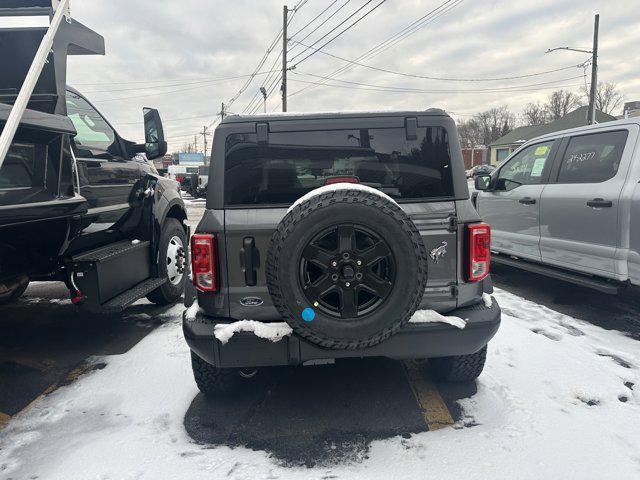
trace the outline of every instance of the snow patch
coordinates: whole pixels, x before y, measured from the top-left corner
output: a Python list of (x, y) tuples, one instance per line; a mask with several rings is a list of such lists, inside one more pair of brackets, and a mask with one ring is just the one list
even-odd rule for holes
[(315, 196), (320, 195), (334, 191), (343, 190), (357, 190), (376, 195), (396, 205), (398, 205), (395, 200), (383, 192), (372, 187), (365, 185), (353, 183), (348, 183), (339, 183), (323, 186), (313, 190), (300, 198), (290, 206), (286, 213), (291, 212), (295, 207), (312, 198)]
[(236, 332), (252, 332), (258, 337), (269, 340), (275, 343), (281, 340), (283, 337), (291, 335), (293, 331), (289, 325), (283, 322), (273, 323), (267, 323), (251, 320), (244, 320), (228, 324), (215, 324), (214, 336), (223, 344), (226, 344), (233, 336)]
[(49, 302), (53, 304), (64, 305), (71, 305), (72, 303), (70, 299), (67, 299), (54, 298), (49, 300)]
[(491, 296), (487, 293), (483, 293), (482, 297), (485, 307), (490, 308), (491, 308), (493, 304), (493, 300)]
[(464, 329), (466, 325), (466, 320), (453, 316), (444, 316), (433, 310), (417, 310), (409, 321), (409, 323), (445, 323), (456, 327), (460, 329)]
[(189, 307), (187, 309), (185, 315), (185, 319), (191, 321), (195, 320), (197, 316), (197, 314), (201, 312), (197, 299), (195, 299), (193, 304)]

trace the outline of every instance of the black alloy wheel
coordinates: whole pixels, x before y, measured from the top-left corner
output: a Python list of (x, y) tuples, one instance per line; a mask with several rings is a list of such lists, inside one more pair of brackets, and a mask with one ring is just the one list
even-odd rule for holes
[(371, 313), (384, 303), (389, 296), (395, 284), (395, 262), (389, 245), (371, 230), (363, 226), (352, 224), (339, 224), (323, 231), (314, 237), (304, 249), (300, 263), (300, 284), (308, 302), (328, 316), (347, 320)]

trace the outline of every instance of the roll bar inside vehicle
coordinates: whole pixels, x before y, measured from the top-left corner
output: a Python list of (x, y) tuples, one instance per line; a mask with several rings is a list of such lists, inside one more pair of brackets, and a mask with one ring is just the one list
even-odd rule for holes
[[(69, 1), (22, 0), (3, 2), (0, 8), (0, 65), (8, 65), (0, 79), (0, 250), (0, 303), (25, 286), (30, 279), (65, 281), (74, 302), (96, 311), (118, 311), (146, 295), (168, 303), (181, 295), (182, 273), (168, 279), (164, 255), (170, 251), (180, 272), (185, 251), (187, 230), (183, 223), (187, 212), (175, 183), (161, 178), (149, 163), (131, 158), (137, 153), (146, 153), (148, 160), (165, 155), (167, 147), (159, 114), (155, 109), (144, 108), (145, 144), (124, 141), (88, 101), (78, 94), (87, 107), (84, 111), (67, 115), (66, 61), (69, 54), (104, 54), (104, 38), (70, 17)], [(46, 25), (34, 27), (15, 26), (20, 23), (3, 21), (43, 16)], [(176, 240), (168, 249), (167, 224)], [(95, 145), (104, 152), (95, 154)]]

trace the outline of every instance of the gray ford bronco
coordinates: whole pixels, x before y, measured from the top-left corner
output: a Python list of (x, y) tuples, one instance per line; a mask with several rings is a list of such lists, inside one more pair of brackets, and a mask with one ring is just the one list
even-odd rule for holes
[(263, 367), (330, 363), (340, 358), (381, 356), (397, 359), (429, 359), (434, 374), (444, 381), (469, 381), (478, 377), (484, 367), (487, 345), (498, 329), (502, 312), (490, 295), (492, 287), (489, 275), (490, 231), (471, 204), (455, 122), (441, 109), (419, 112), (229, 116), (216, 128), (208, 184), (206, 211), (191, 240), (193, 285), (187, 290), (183, 328), (191, 353), (194, 376), (200, 390), (208, 396), (227, 391)]

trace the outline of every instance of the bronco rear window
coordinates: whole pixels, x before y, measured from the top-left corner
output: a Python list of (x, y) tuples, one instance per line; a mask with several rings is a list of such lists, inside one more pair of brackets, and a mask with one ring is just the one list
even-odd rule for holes
[(317, 131), (276, 133), (269, 133), (269, 144), (257, 144), (256, 134), (233, 134), (228, 136), (226, 142), (225, 185), (225, 204), (229, 206), (291, 204), (309, 191), (324, 185), (328, 178), (338, 176), (356, 176), (361, 183), (378, 189), (400, 201), (418, 201), (437, 198), (449, 198), (453, 196), (450, 149), (446, 129), (439, 127), (418, 128), (417, 140), (407, 140), (405, 128)]

